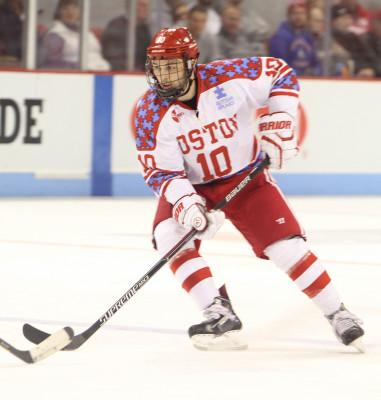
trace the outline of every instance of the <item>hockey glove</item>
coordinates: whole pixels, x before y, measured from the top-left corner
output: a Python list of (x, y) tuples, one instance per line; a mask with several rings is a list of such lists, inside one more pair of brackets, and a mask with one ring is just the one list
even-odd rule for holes
[(259, 131), (261, 135), (260, 141), (262, 150), (269, 156), (270, 162), (270, 166), (277, 169), (281, 169), (285, 161), (286, 161), (294, 157), (298, 152), (297, 138), (294, 131), (295, 125), (293, 118), (288, 114), (284, 112), (280, 112), (276, 113), (264, 115), (259, 119)]
[(199, 232), (195, 237), (199, 239), (209, 239), (213, 238), (224, 222), (225, 214), (221, 211), (212, 211), (208, 212), (205, 206), (205, 200), (200, 196), (196, 194), (188, 195), (181, 198), (173, 205), (173, 218), (175, 218), (179, 224), (189, 229), (194, 228)]

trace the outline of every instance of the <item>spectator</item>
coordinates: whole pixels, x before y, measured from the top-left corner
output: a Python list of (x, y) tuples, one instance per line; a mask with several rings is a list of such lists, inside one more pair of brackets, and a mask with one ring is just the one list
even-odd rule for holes
[(216, 33), (217, 35), (221, 28), (221, 19), (214, 7), (215, 5), (215, 0), (197, 0), (196, 2), (192, 2), (190, 6), (191, 6), (191, 8), (196, 5), (199, 5), (203, 7), (207, 10), (207, 21), (205, 29), (208, 32), (215, 35)]
[(308, 24), (307, 6), (303, 3), (292, 3), (287, 10), (287, 21), (283, 22), (270, 40), (269, 47), (269, 55), (273, 57), (281, 58), (287, 62), (290, 66), (294, 68), (298, 75), (321, 75), (321, 69), (316, 50), (314, 38), (311, 33), (307, 30)]
[(3, 61), (9, 61), (11, 62), (20, 61), (22, 56), (22, 46), (23, 24), (24, 17), (23, 0), (5, 0), (0, 9), (0, 55)]
[[(266, 45), (269, 38), (270, 29), (269, 25), (263, 18), (258, 15), (258, 13), (253, 6), (252, 0), (224, 0), (223, 6), (229, 5), (233, 5), (240, 8), (241, 14), (241, 26), (244, 31), (249, 35), (251, 41), (258, 42), (256, 43), (262, 42), (262, 49), (257, 52), (263, 55), (267, 54), (267, 50)], [(222, 6), (221, 12), (223, 8)]]
[(189, 16), (189, 10), (188, 5), (180, 1), (179, 3), (174, 6), (172, 16), (172, 22), (171, 27), (181, 27), (186, 26)]
[(312, 8), (308, 8), (308, 29), (311, 33), (315, 41), (316, 52), (320, 63), (324, 57), (324, 51), (323, 47), (324, 47), (323, 41), (324, 29), (324, 14), (323, 10), (319, 7), (314, 7)]
[(369, 30), (370, 18), (370, 12), (357, 1), (359, 0), (340, 0), (339, 4), (347, 8), (352, 16), (352, 23), (349, 30), (356, 34), (360, 35), (364, 34)]
[(365, 35), (367, 43), (372, 50), (375, 57), (375, 61), (374, 66), (377, 77), (381, 77), (381, 10), (380, 12), (375, 13), (371, 19), (370, 28), (369, 33)]
[(324, 10), (324, 6), (325, 0), (306, 0), (305, 3), (308, 9), (308, 10), (312, 10), (314, 8), (321, 8), (319, 9)]
[[(108, 60), (111, 65), (112, 70), (126, 70), (128, 61), (127, 46), (128, 21), (125, 15), (121, 15), (110, 21), (107, 26), (101, 38), (103, 56)], [(135, 60), (135, 71), (145, 71), (146, 49), (150, 42), (151, 36), (148, 19), (149, 15), (149, 0), (137, 0), (137, 4), (136, 17), (137, 17), (135, 35), (136, 33)]]
[[(46, 34), (42, 41), (43, 50), (41, 55), (40, 65), (45, 68), (80, 68), (80, 32), (79, 34), (81, 9), (77, 0), (59, 0), (54, 15), (54, 22), (53, 26)], [(102, 58), (100, 45), (98, 40), (93, 33), (88, 31), (88, 68), (91, 70), (109, 70), (109, 65), (107, 61)]]
[(205, 30), (207, 19), (207, 11), (203, 6), (195, 5), (189, 12), (188, 21), (187, 26), (193, 37), (196, 41), (200, 50), (200, 55), (198, 61), (202, 64), (210, 62), (216, 60), (220, 57), (219, 45), (216, 37)]
[(309, 8), (308, 17), (309, 17), (308, 24), (309, 30), (313, 35), (316, 38), (320, 38), (324, 32), (324, 22), (325, 22), (323, 9), (319, 7), (314, 7), (310, 9)]
[(163, 28), (167, 27), (171, 27), (180, 25), (181, 24), (176, 22), (176, 10), (180, 5), (184, 3), (182, 0), (150, 0), (150, 20), (151, 32), (156, 32)]
[(353, 18), (349, 9), (341, 5), (336, 5), (332, 7), (332, 27), (333, 39), (349, 53), (354, 65), (353, 68), (354, 75), (360, 77), (375, 77), (375, 72), (374, 65), (376, 61), (373, 53), (363, 36), (357, 35), (350, 30), (353, 23)]
[(249, 35), (245, 32), (241, 26), (241, 12), (239, 8), (233, 5), (226, 5), (222, 11), (222, 25), (221, 30), (218, 36), (219, 44), (222, 58), (238, 58), (256, 56), (262, 56), (263, 44), (262, 42), (256, 42), (252, 41)]
[[(349, 76), (352, 65), (349, 52), (344, 49), (344, 48), (334, 41), (332, 41), (329, 51), (329, 62), (327, 74), (331, 76)], [(326, 56), (324, 46), (324, 13), (322, 8), (318, 7), (314, 7), (309, 10), (309, 29), (315, 40), (316, 49), (319, 61), (322, 64)]]

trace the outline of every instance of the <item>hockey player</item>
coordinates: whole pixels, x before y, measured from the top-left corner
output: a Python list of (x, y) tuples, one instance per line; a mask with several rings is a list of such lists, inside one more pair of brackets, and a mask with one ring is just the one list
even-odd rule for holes
[[(359, 345), (364, 332), (359, 319), (345, 308), (324, 266), (307, 245), (303, 231), (280, 190), (267, 170), (259, 174), (249, 186), (221, 211), (207, 211), (243, 179), (246, 173), (267, 154), (272, 168), (279, 169), (298, 152), (297, 139), (294, 132), (299, 92), (298, 80), (292, 69), (282, 59), (259, 57), (215, 61), (205, 65), (197, 63), (199, 53), (197, 45), (186, 28), (164, 28), (154, 36), (147, 50), (146, 72), (150, 88), (140, 100), (137, 106), (135, 123), (138, 158), (143, 168), (145, 180), (159, 198), (154, 224), (154, 240), (157, 250), (163, 255), (170, 249), (193, 227), (198, 231), (197, 239), (190, 242), (171, 260), (170, 267), (182, 286), (193, 298), (203, 312), (205, 320), (189, 328), (189, 336), (196, 347), (202, 349), (241, 349), (247, 346), (236, 337), (243, 325), (235, 313), (225, 290), (217, 288), (208, 264), (198, 251), (200, 240), (212, 238), (223, 223), (225, 215), (249, 242), (258, 257), (270, 259), (294, 281), (298, 288), (310, 298), (327, 318), (339, 340), (346, 345)], [(256, 126), (254, 111), (263, 106), (268, 106), (269, 113), (260, 117)]]

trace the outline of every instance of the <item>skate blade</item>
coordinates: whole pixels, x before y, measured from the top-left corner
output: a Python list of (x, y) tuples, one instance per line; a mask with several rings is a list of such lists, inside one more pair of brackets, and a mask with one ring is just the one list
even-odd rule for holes
[(228, 351), (243, 350), (247, 349), (248, 345), (244, 339), (243, 339), (240, 331), (231, 331), (219, 336), (208, 334), (193, 335), (191, 339), (193, 346), (199, 350), (208, 351)]
[(349, 344), (349, 346), (353, 347), (359, 351), (357, 352), (364, 353), (365, 353), (365, 348), (362, 341), (362, 338), (360, 337)]

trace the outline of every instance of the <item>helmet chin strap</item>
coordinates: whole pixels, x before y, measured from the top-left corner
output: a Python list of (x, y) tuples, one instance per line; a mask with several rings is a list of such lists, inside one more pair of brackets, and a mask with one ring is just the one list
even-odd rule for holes
[(177, 88), (169, 89), (171, 90), (165, 89), (161, 89), (159, 84), (159, 87), (156, 89), (158, 94), (164, 99), (171, 100), (177, 99), (178, 97), (182, 96), (182, 92)]
[(187, 60), (187, 64), (188, 70), (190, 70), (191, 71), (189, 75), (187, 88), (186, 89), (182, 95), (180, 97), (186, 96), (189, 92), (191, 89), (193, 84), (194, 84), (196, 77), (196, 73), (195, 73), (197, 66), (197, 59), (193, 59), (195, 60)]
[(193, 84), (195, 80), (195, 77), (190, 77), (192, 78), (189, 78), (187, 87), (185, 91), (179, 96), (177, 97), (182, 97), (187, 95), (192, 87)]

